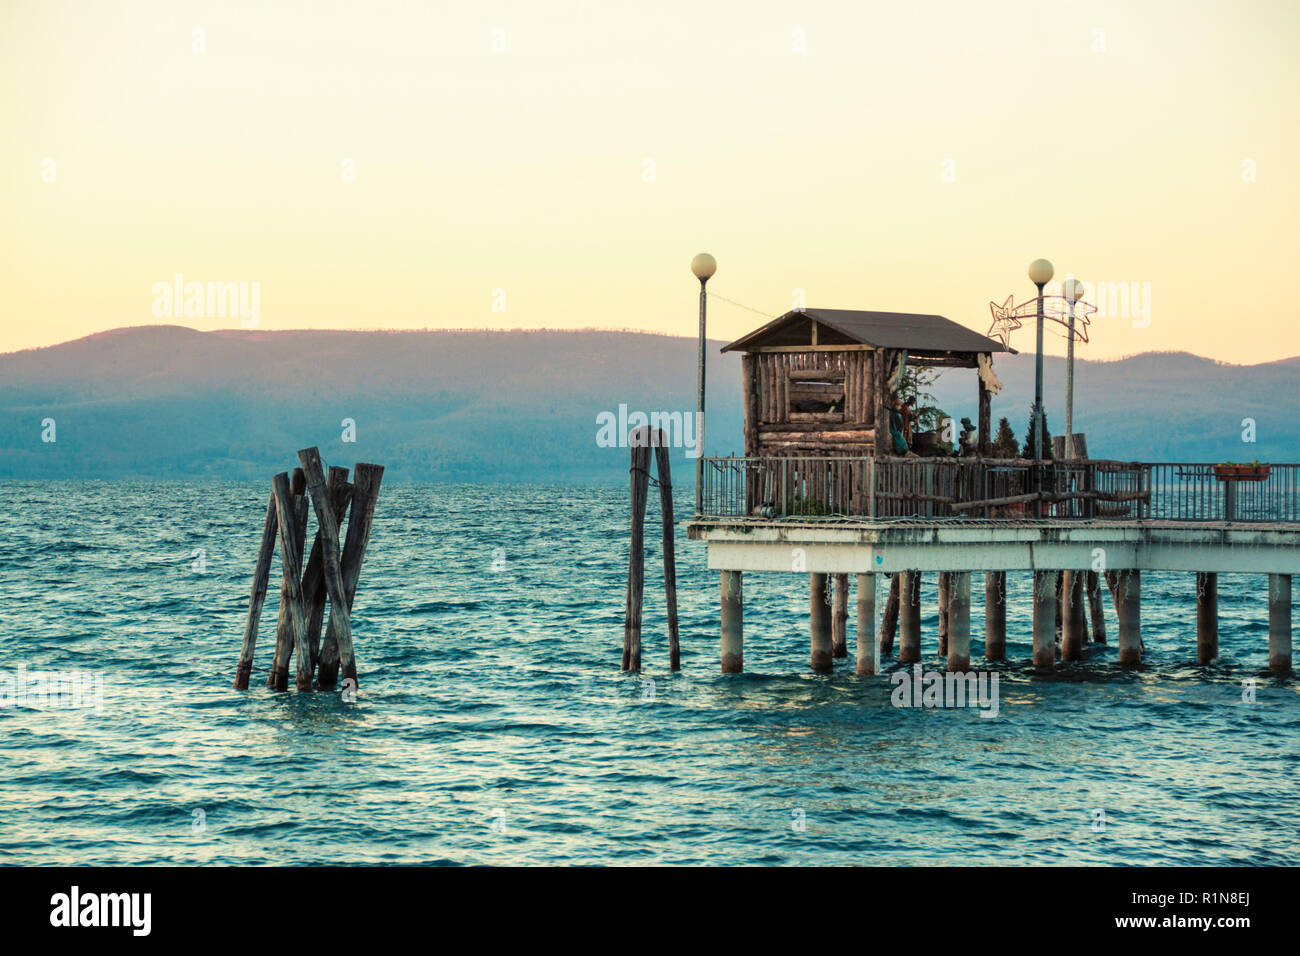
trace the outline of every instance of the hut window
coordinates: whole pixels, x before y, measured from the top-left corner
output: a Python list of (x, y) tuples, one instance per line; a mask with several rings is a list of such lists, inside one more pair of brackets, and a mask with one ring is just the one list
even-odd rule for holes
[(845, 398), (844, 373), (843, 369), (801, 369), (788, 371), (786, 412), (790, 421), (843, 421)]

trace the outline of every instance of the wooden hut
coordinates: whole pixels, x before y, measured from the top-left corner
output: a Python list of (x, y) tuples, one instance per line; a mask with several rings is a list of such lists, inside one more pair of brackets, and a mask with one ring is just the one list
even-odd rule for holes
[(891, 385), (903, 362), (913, 367), (969, 368), (978, 370), (978, 446), (981, 456), (990, 455), (990, 389), (992, 353), (1010, 351), (1006, 346), (939, 315), (832, 309), (802, 309), (787, 313), (724, 347), (721, 351), (742, 351), (746, 458), (802, 456), (891, 456), (889, 429)]

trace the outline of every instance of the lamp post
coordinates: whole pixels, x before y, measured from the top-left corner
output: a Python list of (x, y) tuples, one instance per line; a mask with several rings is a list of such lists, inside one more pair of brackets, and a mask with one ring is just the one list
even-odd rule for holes
[(1075, 303), (1083, 297), (1083, 285), (1079, 280), (1072, 278), (1065, 281), (1063, 293), (1067, 301), (1069, 313), (1068, 326), (1065, 419), (1065, 435), (1064, 440), (1066, 459), (1075, 458), (1073, 440), (1072, 419), (1073, 413), (1074, 365), (1075, 331)]
[(697, 369), (697, 420), (696, 425), (698, 449), (696, 464), (696, 515), (702, 514), (703, 491), (703, 470), (705, 403), (706, 287), (707, 280), (715, 274), (717, 265), (713, 256), (707, 253), (700, 253), (691, 260), (691, 271), (700, 282), (699, 305), (699, 335)]
[[(1049, 260), (1039, 258), (1030, 263), (1027, 271), (1029, 279), (1037, 286), (1038, 296), (1036, 302), (1036, 354), (1035, 397), (1033, 416), (1036, 447), (1034, 451), (1035, 461), (1035, 491), (1042, 494), (1042, 461), (1045, 456), (1045, 432), (1042, 399), (1043, 373), (1044, 317), (1043, 294), (1044, 286), (1054, 275), (1054, 267)], [(1035, 517), (1042, 517), (1042, 501), (1040, 496), (1035, 503)]]

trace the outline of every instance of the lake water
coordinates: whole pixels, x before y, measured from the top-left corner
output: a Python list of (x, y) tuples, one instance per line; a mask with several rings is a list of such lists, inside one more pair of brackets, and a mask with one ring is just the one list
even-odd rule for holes
[[(1193, 576), (1144, 574), (1145, 667), (1133, 673), (1116, 668), (1114, 615), (1106, 599), (1112, 644), (1045, 677), (1030, 672), (1029, 575), (1008, 575), (1008, 664), (999, 666), (1000, 712), (894, 708), (888, 676), (856, 678), (851, 657), (829, 678), (808, 673), (807, 576), (746, 575), (745, 675), (718, 674), (718, 580), (704, 568), (704, 545), (678, 540), (683, 672), (668, 673), (655, 502), (651, 501), (643, 675), (619, 674), (627, 548), (627, 488), (620, 486), (384, 486), (353, 615), (361, 693), (354, 704), (335, 693), (274, 693), (265, 688), (278, 601), (278, 563), (274, 568), (250, 691), (231, 690), (269, 484), (7, 482), (0, 532), (0, 672), (84, 669), (102, 677), (102, 711), (0, 706), (0, 863), (911, 864), (974, 863), (1300, 863), (1300, 699), (1295, 682), (1266, 676), (1266, 583), (1256, 576), (1221, 576), (1221, 662), (1207, 669), (1195, 665)], [(926, 576), (923, 627), (927, 666), (937, 666), (934, 575)], [(972, 658), (982, 656), (982, 589), (976, 576)], [(1259, 678), (1255, 703), (1243, 702), (1243, 680)]]

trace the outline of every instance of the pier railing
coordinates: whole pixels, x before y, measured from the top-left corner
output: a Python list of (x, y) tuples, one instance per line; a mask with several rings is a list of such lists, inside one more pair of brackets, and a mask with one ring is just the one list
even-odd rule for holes
[(1276, 464), (1248, 476), (1226, 477), (1213, 464), (1124, 462), (1104, 460), (1034, 461), (961, 458), (859, 458), (825, 457), (705, 458), (701, 517), (802, 518), (825, 517), (868, 517), (878, 519), (931, 519), (1170, 520), (1175, 521), (1300, 523), (1300, 464)]

